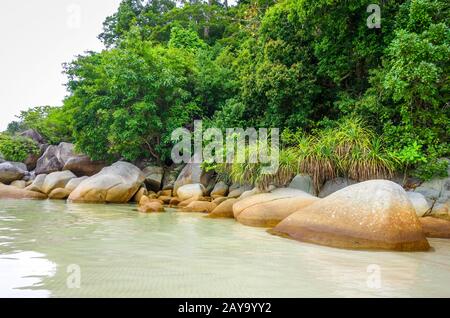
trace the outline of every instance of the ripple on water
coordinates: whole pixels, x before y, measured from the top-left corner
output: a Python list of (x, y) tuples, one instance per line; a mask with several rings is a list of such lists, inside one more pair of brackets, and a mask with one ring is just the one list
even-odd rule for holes
[[(97, 205), (67, 204), (57, 201), (2, 201), (0, 212), (0, 297), (70, 297), (74, 296), (89, 297), (102, 296), (135, 297), (327, 297), (450, 296), (450, 240), (431, 239), (435, 251), (414, 253), (350, 251), (297, 242), (268, 234), (264, 229), (247, 227), (230, 220), (205, 219), (201, 213), (176, 213), (173, 209), (166, 213), (145, 214), (137, 213), (135, 205)], [(67, 287), (68, 267), (73, 264), (80, 266), (81, 288), (72, 289)]]

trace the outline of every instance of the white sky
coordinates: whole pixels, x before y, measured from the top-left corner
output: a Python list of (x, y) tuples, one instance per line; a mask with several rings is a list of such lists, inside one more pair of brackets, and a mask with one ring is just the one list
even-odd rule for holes
[(103, 47), (97, 36), (102, 30), (102, 23), (106, 17), (114, 13), (121, 0), (0, 0), (0, 131), (5, 130), (8, 123), (15, 119), (15, 115), (30, 107), (48, 105), (56, 106), (61, 105), (66, 92), (64, 85), (66, 79), (62, 72), (62, 63), (72, 61), (74, 56), (88, 50), (100, 51)]

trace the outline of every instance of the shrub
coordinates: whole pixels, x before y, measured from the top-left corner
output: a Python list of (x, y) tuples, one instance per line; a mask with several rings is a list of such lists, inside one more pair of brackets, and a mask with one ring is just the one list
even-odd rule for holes
[(20, 162), (24, 161), (31, 154), (39, 154), (39, 149), (36, 143), (32, 140), (28, 138), (22, 137), (15, 137), (5, 134), (0, 134), (0, 154), (8, 161)]

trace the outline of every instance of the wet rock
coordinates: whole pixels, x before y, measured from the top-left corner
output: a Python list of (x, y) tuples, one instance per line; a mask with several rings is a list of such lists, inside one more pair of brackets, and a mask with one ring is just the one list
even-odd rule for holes
[(19, 189), (13, 186), (11, 186), (5, 185), (0, 183), (0, 199), (32, 199), (43, 200), (47, 198), (47, 195), (38, 192), (30, 191), (23, 189)]
[(140, 202), (140, 201), (143, 196), (147, 196), (148, 194), (148, 189), (147, 191), (146, 187), (141, 187), (138, 191), (133, 198), (133, 201), (136, 202)]
[(67, 199), (70, 194), (70, 191), (65, 188), (57, 188), (53, 190), (52, 190), (48, 196), (49, 199), (56, 200), (62, 200)]
[(302, 241), (335, 247), (355, 249), (381, 249), (405, 251), (423, 251), (429, 249), (429, 245), (423, 233), (421, 224), (411, 203), (404, 189), (395, 183), (387, 180), (371, 180), (346, 187), (290, 215), (275, 227), (271, 233), (290, 237)]
[(217, 206), (217, 205), (211, 202), (205, 201), (195, 201), (190, 203), (190, 204), (183, 208), (182, 212), (192, 212), (209, 213), (214, 210)]
[(424, 217), (419, 219), (422, 225), (423, 231), (427, 237), (434, 238), (450, 238), (450, 221), (438, 218), (432, 217)]
[(239, 200), (235, 198), (231, 198), (233, 199), (228, 199), (225, 201), (219, 204), (208, 216), (208, 217), (215, 218), (234, 218), (233, 209), (233, 205)]
[(49, 194), (51, 191), (57, 188), (65, 188), (65, 187), (70, 180), (76, 178), (76, 176), (70, 171), (64, 171), (60, 172), (55, 172), (48, 174), (44, 180), (44, 181), (41, 188), (43, 193)]

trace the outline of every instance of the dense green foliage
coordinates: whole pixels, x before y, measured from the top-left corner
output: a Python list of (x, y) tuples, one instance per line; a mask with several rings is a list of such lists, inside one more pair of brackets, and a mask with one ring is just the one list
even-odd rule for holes
[(0, 156), (8, 161), (21, 162), (25, 160), (31, 154), (39, 154), (39, 149), (36, 143), (32, 140), (28, 138), (22, 137), (12, 136), (5, 133), (0, 133)]
[[(293, 0), (242, 0), (232, 7), (225, 2), (193, 0), (177, 6), (173, 0), (123, 0), (117, 12), (104, 22), (104, 31), (99, 37), (108, 49), (98, 53), (86, 53), (65, 66), (69, 95), (62, 108), (34, 110), (11, 125), (10, 132), (18, 132), (25, 126), (35, 128), (51, 141), (72, 138), (79, 149), (96, 159), (128, 159), (151, 158), (169, 163), (170, 134), (175, 127), (192, 128), (193, 119), (202, 119), (211, 127), (276, 127), (285, 131), (279, 179), (299, 171), (313, 174), (316, 185), (338, 174), (361, 180), (415, 170), (413, 174), (423, 179), (444, 174), (445, 165), (438, 159), (449, 155), (450, 117), (448, 76), (450, 63), (449, 3), (443, 0), (386, 0), (381, 3), (381, 28), (368, 28), (367, 1)], [(249, 166), (235, 166), (230, 173), (236, 177), (255, 175), (254, 183), (267, 183), (268, 176), (260, 176)]]

